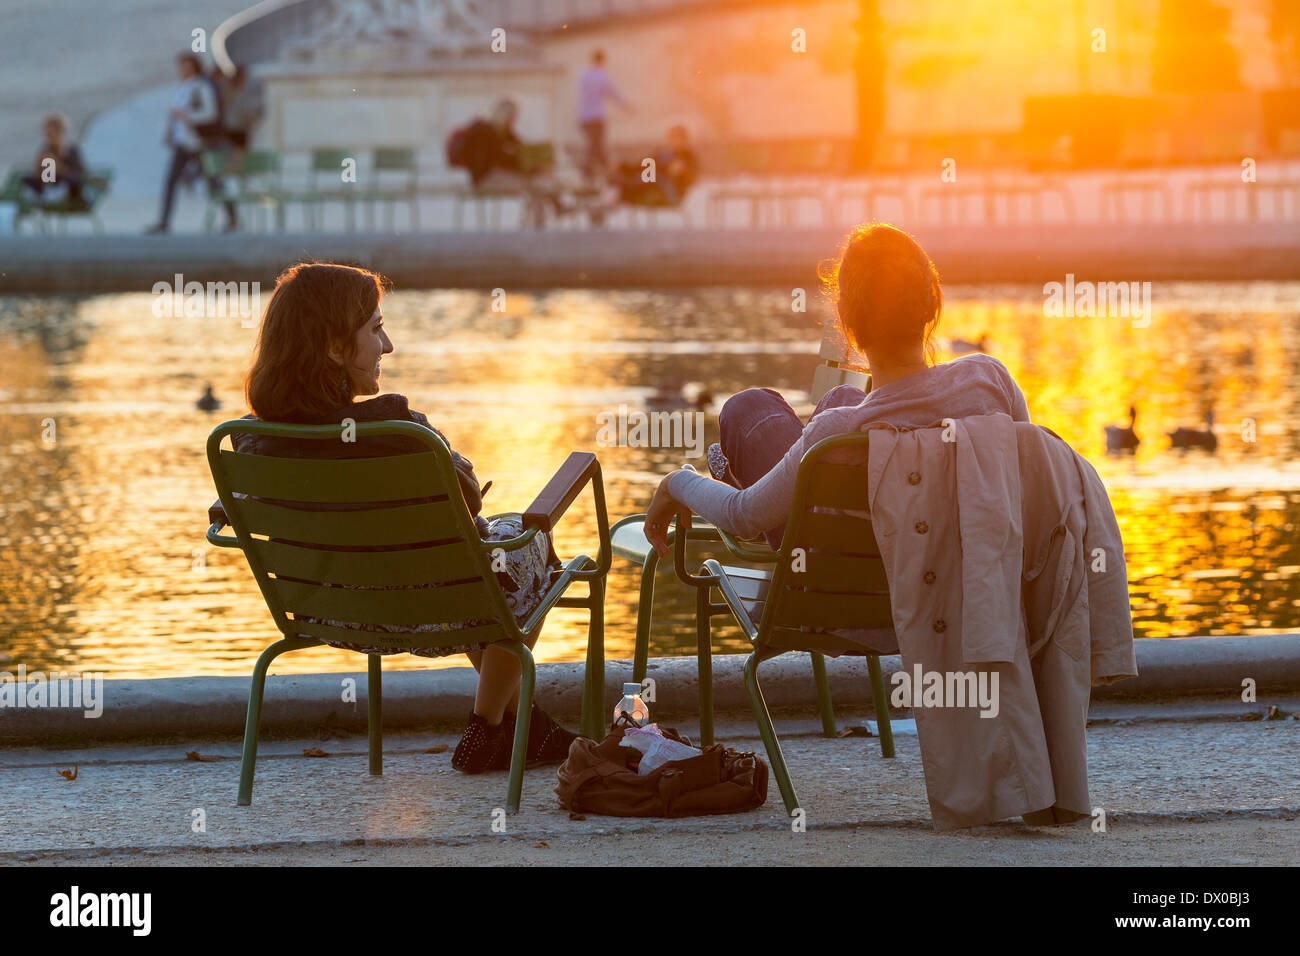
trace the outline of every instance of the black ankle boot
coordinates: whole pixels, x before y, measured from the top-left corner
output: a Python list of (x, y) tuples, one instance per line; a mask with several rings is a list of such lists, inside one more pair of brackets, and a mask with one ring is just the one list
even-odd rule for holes
[(534, 704), (531, 712), (527, 753), (527, 763), (533, 766), (563, 762), (567, 758), (571, 743), (579, 736), (568, 731), (555, 722), (551, 717)]
[(453, 755), (452, 767), (470, 775), (488, 771), (508, 769), (510, 759), (510, 746), (514, 735), (507, 732), (507, 728), (513, 728), (513, 715), (508, 715), (496, 726), (489, 725), (484, 718), (477, 714), (471, 714), (468, 725)]

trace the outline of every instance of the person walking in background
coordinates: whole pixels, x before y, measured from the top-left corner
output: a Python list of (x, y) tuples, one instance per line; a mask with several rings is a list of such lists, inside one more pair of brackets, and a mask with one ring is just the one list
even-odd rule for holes
[(235, 70), (227, 85), (223, 115), (226, 140), (233, 152), (233, 165), (235, 169), (241, 168), (243, 155), (264, 115), (264, 102), (263, 89), (260, 81), (248, 75), (246, 68), (240, 64)]
[(67, 140), (68, 120), (62, 114), (53, 113), (46, 116), (43, 123), (44, 141), (36, 156), (35, 173), (22, 177), (22, 184), (42, 201), (56, 200), (65, 197), (74, 200), (80, 200), (85, 173), (81, 155), (76, 145)]
[[(189, 165), (198, 161), (201, 153), (210, 143), (211, 138), (221, 136), (221, 120), (219, 104), (213, 83), (204, 76), (199, 58), (195, 54), (186, 52), (177, 57), (177, 68), (180, 81), (173, 95), (164, 142), (171, 150), (171, 158), (165, 180), (163, 201), (159, 221), (147, 231), (160, 234), (168, 231), (176, 189)], [(227, 221), (226, 232), (236, 228), (236, 211), (233, 202), (226, 201), (225, 207)], [(214, 197), (222, 193), (222, 183), (217, 176), (208, 177), (209, 194)]]
[(590, 66), (579, 75), (579, 94), (578, 121), (584, 135), (586, 145), (583, 164), (583, 175), (590, 180), (599, 173), (603, 175), (607, 167), (605, 148), (606, 116), (606, 100), (613, 100), (631, 114), (633, 108), (620, 92), (605, 69), (605, 53), (598, 49), (593, 52)]

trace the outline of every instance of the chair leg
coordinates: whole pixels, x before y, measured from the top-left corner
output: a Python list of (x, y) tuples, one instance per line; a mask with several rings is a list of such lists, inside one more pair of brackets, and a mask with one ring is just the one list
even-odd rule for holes
[(826, 665), (824, 655), (817, 653), (810, 654), (815, 682), (824, 737), (835, 738), (837, 731), (834, 710), (828, 684)]
[(713, 746), (714, 741), (714, 731), (712, 689), (711, 644), (710, 621), (711, 607), (711, 587), (696, 587), (697, 662), (697, 668), (699, 689), (700, 731), (701, 747)]
[(756, 723), (771, 765), (773, 773), (785, 804), (787, 813), (793, 813), (800, 805), (787, 769), (757, 678), (757, 667), (762, 659), (759, 651), (755, 651), (746, 660), (743, 670), (745, 685)]
[(258, 742), (258, 735), (266, 674), (270, 664), (276, 657), (288, 651), (313, 646), (319, 642), (288, 638), (283, 638), (264, 649), (255, 666), (251, 681), (242, 754), (237, 806), (250, 806)]
[(886, 758), (894, 758), (895, 752), (890, 721), (889, 704), (885, 691), (881, 666), (878, 655), (868, 655), (867, 659), (872, 688), (872, 695), (876, 711), (882, 756)]
[(517, 813), (520, 805), (535, 681), (535, 666), (532, 654), (526, 644), (509, 641), (500, 645), (519, 658), (521, 665), (521, 681), (512, 755), (507, 791), (506, 810), (511, 815)]
[(590, 580), (589, 633), (580, 732), (592, 740), (600, 740), (602, 735), (604, 698), (604, 668), (603, 617), (605, 580), (598, 577)]
[(368, 664), (368, 697), (369, 771), (370, 775), (382, 775), (382, 685), (381, 656), (377, 654), (370, 654)]
[(644, 682), (648, 665), (648, 646), (653, 614), (653, 606), (655, 590), (655, 577), (658, 561), (658, 553), (651, 548), (644, 562), (642, 571), (638, 606), (633, 668), (633, 682)]

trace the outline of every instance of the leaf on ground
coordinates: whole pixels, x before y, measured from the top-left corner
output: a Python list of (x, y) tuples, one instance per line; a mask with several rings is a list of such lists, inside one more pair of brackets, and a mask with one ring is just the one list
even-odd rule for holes
[(569, 817), (570, 820), (583, 821), (587, 819), (586, 815), (576, 812), (570, 812)]
[(843, 728), (837, 733), (837, 737), (841, 738), (854, 737), (870, 737), (874, 736), (868, 728), (864, 726), (855, 725), (853, 726), (847, 726)]
[(311, 747), (303, 749), (303, 755), (307, 757), (329, 757), (328, 753), (316, 747)]
[(70, 781), (76, 781), (78, 774), (78, 765), (74, 765), (73, 769), (69, 771), (67, 770), (58, 770), (59, 775)]
[(208, 755), (203, 755), (196, 751), (190, 751), (185, 754), (188, 761), (212, 762), (218, 761), (220, 758), (216, 756)]
[(543, 840), (539, 840), (534, 843), (534, 848), (548, 848), (550, 847), (549, 843)]
[(445, 752), (450, 748), (445, 744), (438, 744), (421, 751), (427, 754), (439, 754)]

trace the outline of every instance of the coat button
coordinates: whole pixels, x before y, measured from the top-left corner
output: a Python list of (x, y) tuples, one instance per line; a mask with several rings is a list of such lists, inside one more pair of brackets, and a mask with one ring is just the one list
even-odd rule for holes
[(937, 577), (934, 571), (926, 571), (923, 577), (924, 582), (927, 584), (933, 584)]
[(914, 526), (915, 531), (920, 534), (926, 534), (929, 529), (929, 525), (924, 521), (919, 521)]
[(946, 623), (943, 619), (939, 619), (934, 622), (933, 627), (934, 631), (938, 633), (943, 633), (947, 627)]
[(909, 484), (914, 486), (919, 484), (921, 481), (921, 476), (919, 472), (913, 472), (909, 474), (907, 479)]

